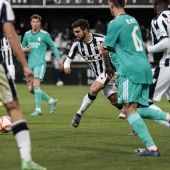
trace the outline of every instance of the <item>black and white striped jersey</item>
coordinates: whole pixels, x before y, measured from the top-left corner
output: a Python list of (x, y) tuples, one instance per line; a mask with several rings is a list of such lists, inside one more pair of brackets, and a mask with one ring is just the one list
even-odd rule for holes
[(3, 36), (2, 24), (6, 22), (14, 22), (15, 20), (14, 12), (13, 11), (11, 6), (7, 0), (0, 0), (0, 36), (1, 36), (0, 38), (4, 37)]
[(4, 63), (5, 61), (6, 65), (14, 65), (13, 58), (14, 57), (13, 52), (10, 46), (8, 39), (4, 36), (1, 40), (1, 44), (0, 42), (1, 46), (1, 49), (0, 50), (2, 54), (3, 60)]
[(93, 32), (92, 36), (92, 40), (90, 41), (91, 42), (85, 43), (81, 41), (77, 41), (74, 43), (73, 44), (69, 52), (68, 57), (68, 58), (73, 59), (78, 54), (82, 56), (87, 63), (88, 63), (92, 70), (96, 78), (104, 71), (104, 66), (102, 58), (102, 56), (99, 51), (100, 45), (104, 41), (105, 37), (104, 35), (94, 34)]
[[(3, 36), (3, 23), (8, 22), (14, 22), (15, 20), (15, 18), (14, 13), (11, 6), (8, 1), (4, 0), (0, 0), (0, 40), (2, 40)], [(2, 53), (0, 53), (0, 59), (1, 57), (0, 61), (2, 61)], [(1, 48), (1, 43), (0, 45), (0, 50)]]
[[(151, 25), (151, 30), (150, 30), (152, 41), (152, 45), (154, 45), (156, 44), (164, 38), (170, 37), (170, 12), (168, 9), (167, 11), (163, 11), (162, 13), (158, 15), (152, 20)], [(159, 65), (160, 67), (169, 66), (170, 62), (170, 49), (168, 50), (163, 51), (165, 52), (154, 53), (153, 56), (153, 64), (155, 65)]]

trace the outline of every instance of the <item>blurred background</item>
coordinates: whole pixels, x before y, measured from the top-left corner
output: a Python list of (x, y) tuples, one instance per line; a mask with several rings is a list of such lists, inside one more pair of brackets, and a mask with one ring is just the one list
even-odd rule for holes
[[(108, 0), (9, 0), (13, 7), (16, 18), (16, 31), (21, 41), (25, 32), (31, 29), (30, 24), (30, 16), (34, 14), (38, 14), (42, 16), (42, 29), (43, 29), (49, 32), (55, 44), (58, 49), (63, 60), (63, 63), (73, 42), (75, 41), (71, 26), (74, 21), (78, 19), (83, 18), (88, 20), (90, 25), (90, 32), (93, 33), (106, 34), (107, 26), (108, 22), (112, 19), (108, 5)], [(58, 67), (51, 51), (52, 50), (48, 50), (46, 54), (47, 68), (46, 75), (43, 83), (47, 84), (66, 85), (90, 85), (94, 79), (93, 74), (91, 70), (85, 61), (79, 56), (77, 56), (71, 66), (72, 70), (71, 75), (66, 75), (62, 72), (59, 71)], [(152, 0), (127, 0), (126, 12), (130, 15), (133, 15), (138, 21), (141, 27), (142, 32), (143, 40), (146, 45), (150, 45), (150, 37), (149, 32), (151, 20), (156, 16), (152, 4)], [(16, 61), (16, 83), (24, 83), (21, 65)], [(151, 61), (153, 56), (148, 56)]]

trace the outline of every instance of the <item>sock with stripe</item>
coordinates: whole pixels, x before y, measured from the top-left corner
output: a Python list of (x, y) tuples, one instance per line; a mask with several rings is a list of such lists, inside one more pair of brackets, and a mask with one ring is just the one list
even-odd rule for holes
[(145, 144), (147, 148), (152, 148), (156, 149), (156, 147), (152, 138), (150, 135), (150, 134), (145, 124), (140, 115), (136, 112), (132, 114), (130, 114), (127, 118), (127, 119), (132, 128), (137, 134), (139, 137)]
[(21, 159), (26, 161), (30, 161), (32, 160), (31, 155), (31, 144), (29, 131), (27, 127), (26, 122), (25, 120), (22, 120), (12, 123), (12, 127), (13, 133), (15, 137), (19, 150)]
[(77, 112), (78, 114), (82, 115), (93, 102), (96, 98), (96, 96), (93, 96), (89, 94), (87, 94), (84, 98), (82, 104), (80, 108)]
[(166, 120), (167, 114), (169, 113), (165, 112), (161, 111), (163, 110), (156, 110), (148, 107), (144, 107), (142, 108), (137, 108), (137, 112), (139, 113), (142, 118), (150, 119), (155, 120)]
[(48, 102), (49, 102), (51, 98), (43, 91), (41, 89), (42, 95), (42, 99)]
[(35, 98), (36, 108), (41, 108), (41, 104), (42, 92), (40, 88), (39, 87), (34, 89), (34, 94)]

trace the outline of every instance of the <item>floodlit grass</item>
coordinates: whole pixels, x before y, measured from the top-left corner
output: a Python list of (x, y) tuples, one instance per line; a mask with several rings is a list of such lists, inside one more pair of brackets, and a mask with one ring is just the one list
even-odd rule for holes
[[(140, 147), (145, 147), (144, 145), (138, 137), (132, 137), (127, 135), (132, 131), (126, 120), (119, 120), (118, 116), (119, 111), (111, 105), (107, 99), (100, 92), (96, 100), (92, 105), (85, 113), (78, 128), (71, 127), (71, 121), (73, 116), (79, 108), (83, 98), (89, 90), (89, 86), (65, 86), (59, 87), (51, 85), (42, 85), (41, 89), (45, 91), (49, 95), (54, 98), (57, 98), (59, 102), (56, 107), (56, 111), (54, 115), (49, 115), (49, 106), (47, 102), (42, 101), (42, 116), (29, 116), (34, 111), (35, 107), (34, 96), (28, 93), (26, 85), (18, 85), (19, 101), (30, 130), (32, 142), (32, 154), (34, 161), (44, 166), (49, 170), (118, 170), (169, 170), (169, 162), (170, 154), (169, 129), (150, 120), (145, 120), (149, 130), (155, 142), (159, 148), (161, 155), (159, 158), (145, 157), (135, 157), (131, 155), (135, 153), (134, 150)], [(11, 131), (9, 134), (0, 134), (0, 170), (20, 170), (20, 161), (19, 152), (15, 141)], [(156, 104), (166, 111), (169, 111), (169, 104), (164, 97), (162, 101)], [(3, 106), (0, 109), (0, 116), (7, 114)]]

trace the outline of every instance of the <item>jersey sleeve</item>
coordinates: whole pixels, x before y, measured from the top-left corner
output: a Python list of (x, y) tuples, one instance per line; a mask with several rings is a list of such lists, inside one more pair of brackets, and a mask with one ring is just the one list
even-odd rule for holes
[(68, 56), (68, 58), (73, 59), (74, 59), (74, 58), (78, 53), (78, 42), (77, 42), (73, 43), (73, 44), (70, 49)]
[(56, 59), (58, 60), (62, 59), (61, 58), (59, 54), (59, 52), (51, 38), (50, 34), (48, 33), (46, 33), (46, 37), (45, 38), (46, 42), (50, 47), (53, 52)]
[[(167, 38), (168, 36), (168, 32), (167, 25), (169, 24), (170, 20), (168, 18), (160, 17), (158, 20), (157, 24), (158, 30), (157, 28), (158, 32), (157, 31), (158, 35), (158, 41), (159, 41), (164, 38)], [(154, 24), (154, 23), (155, 22), (151, 23)]]
[(22, 41), (22, 48), (25, 48), (28, 44), (26, 38), (26, 34), (25, 34)]
[(120, 28), (118, 28), (114, 22), (114, 20), (110, 22), (108, 26), (107, 31), (106, 37), (104, 41), (104, 46), (107, 47), (108, 47), (108, 49), (114, 48), (115, 46), (116, 41), (118, 36), (119, 36)]
[(13, 22), (14, 24), (15, 20), (15, 16), (11, 6), (9, 2), (8, 1), (4, 1), (2, 5), (1, 20), (1, 22), (2, 24), (6, 22)]

